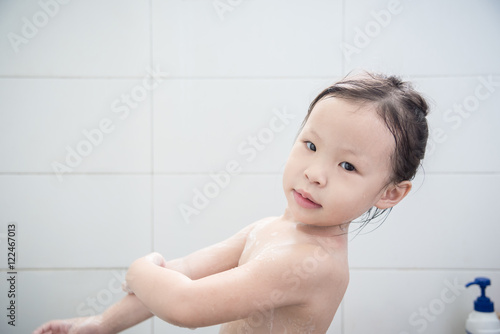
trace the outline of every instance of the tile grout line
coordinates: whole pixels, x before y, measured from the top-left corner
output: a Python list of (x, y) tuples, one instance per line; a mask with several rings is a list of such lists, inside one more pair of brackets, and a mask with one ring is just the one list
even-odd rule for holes
[[(20, 267), (16, 268), (16, 272), (18, 273), (31, 271), (36, 272), (53, 272), (76, 271), (113, 271), (118, 270), (118, 271), (122, 270), (126, 271), (128, 269), (127, 265), (122, 267), (66, 267), (48, 267), (44, 268), (28, 267), (24, 268)], [(0, 268), (0, 272), (6, 272), (11, 271), (7, 268)]]
[[(154, 161), (154, 97), (155, 91), (153, 90), (150, 95), (150, 127), (151, 153), (151, 174), (150, 179), (151, 191), (150, 195), (151, 215), (151, 234), (150, 238), (151, 247), (153, 252), (155, 248), (154, 239), (154, 234), (155, 230), (154, 225), (155, 218), (154, 211), (154, 204), (155, 202), (154, 195), (155, 172)], [(149, 0), (149, 20), (150, 28), (149, 32), (150, 44), (150, 68), (153, 69), (153, 4), (153, 0)], [(149, 321), (151, 330), (151, 334), (155, 334), (155, 322), (152, 317)], [(154, 78), (150, 78), (151, 82)]]
[(345, 76), (346, 68), (344, 53), (342, 51), (342, 44), (345, 43), (346, 25), (346, 1), (344, 0), (342, 2), (342, 14), (341, 25), (342, 23), (341, 30), (341, 43), (340, 47), (341, 51), (340, 50), (341, 58), (341, 72), (343, 78)]
[[(155, 232), (154, 223), (154, 184), (155, 178), (154, 155), (154, 96), (155, 92), (152, 90), (150, 97), (150, 135), (151, 145), (150, 149), (151, 159), (151, 171), (150, 169), (151, 177), (151, 194), (150, 198), (151, 204), (151, 243), (151, 251), (154, 251), (155, 247), (154, 238), (154, 230)], [(150, 68), (153, 68), (153, 7), (153, 1), (151, 0), (149, 2), (149, 10), (150, 28), (149, 32), (150, 42)]]

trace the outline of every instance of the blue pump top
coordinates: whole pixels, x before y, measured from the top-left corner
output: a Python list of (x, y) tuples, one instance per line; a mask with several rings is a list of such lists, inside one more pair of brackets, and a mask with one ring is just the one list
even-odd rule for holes
[(477, 284), (481, 289), (481, 296), (480, 296), (475, 300), (474, 305), (474, 310), (480, 312), (494, 312), (494, 303), (485, 295), (485, 291), (486, 287), (490, 285), (491, 283), (490, 279), (485, 277), (477, 277), (474, 281), (467, 284), (466, 283), (466, 287)]

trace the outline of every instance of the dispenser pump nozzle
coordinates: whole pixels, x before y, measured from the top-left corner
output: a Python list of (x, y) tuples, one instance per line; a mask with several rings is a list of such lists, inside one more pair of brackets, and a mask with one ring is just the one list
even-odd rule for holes
[(474, 310), (480, 312), (494, 312), (494, 305), (492, 301), (485, 295), (485, 288), (491, 284), (491, 282), (489, 278), (481, 277), (477, 277), (474, 281), (467, 284), (466, 283), (466, 287), (469, 287), (470, 285), (474, 285), (478, 284), (481, 289), (481, 296), (480, 296), (475, 300), (474, 305)]

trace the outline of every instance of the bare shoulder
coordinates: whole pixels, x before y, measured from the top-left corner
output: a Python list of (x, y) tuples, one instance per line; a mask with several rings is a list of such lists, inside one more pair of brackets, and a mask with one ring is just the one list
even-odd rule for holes
[(239, 239), (246, 239), (251, 232), (267, 224), (277, 218), (273, 217), (267, 217), (262, 219), (261, 219), (254, 222), (248, 225), (243, 228), (238, 232), (228, 239), (229, 240), (234, 239), (238, 240)]
[(318, 243), (302, 243), (304, 244), (291, 245), (287, 258), (288, 265), (293, 267), (296, 272), (301, 272), (307, 279), (319, 281), (319, 283), (326, 279), (330, 282), (333, 280), (340, 283), (348, 278), (348, 269), (347, 254), (341, 249), (329, 247), (327, 245)]
[(293, 291), (299, 292), (300, 289), (304, 294), (310, 295), (311, 290), (317, 290), (321, 287), (328, 289), (331, 287), (345, 291), (349, 278), (349, 273), (347, 259), (341, 252), (332, 251), (332, 249), (327, 249), (322, 245), (310, 243), (302, 243), (300, 244), (276, 245), (257, 255), (253, 260), (258, 263), (257, 268), (262, 269), (262, 272), (273, 273), (273, 278), (278, 280), (283, 283), (288, 283), (289, 287)]
[(270, 216), (258, 220), (249, 225), (248, 227), (254, 228), (256, 227), (261, 228), (276, 221), (280, 219), (280, 217), (274, 216)]
[(255, 234), (259, 231), (270, 225), (272, 223), (278, 219), (278, 217), (267, 217), (260, 219), (248, 225), (241, 230), (236, 236), (247, 238), (250, 236), (255, 237)]

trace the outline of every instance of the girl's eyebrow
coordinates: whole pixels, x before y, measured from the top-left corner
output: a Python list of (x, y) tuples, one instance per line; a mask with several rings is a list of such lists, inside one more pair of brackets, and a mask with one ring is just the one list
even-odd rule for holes
[(310, 135), (312, 135), (318, 139), (321, 139), (320, 135), (313, 129), (311, 128), (305, 128), (305, 134)]
[[(338, 149), (344, 153), (348, 153), (357, 158), (361, 158), (362, 156), (359, 151), (354, 148), (354, 147), (346, 145), (345, 146), (343, 145)], [(305, 128), (304, 130), (304, 134), (308, 136), (312, 136), (316, 138), (312, 138), (317, 141), (321, 141), (322, 140), (320, 135), (312, 128)]]
[(351, 154), (352, 155), (356, 157), (360, 156), (359, 152), (352, 148), (348, 147), (344, 147), (340, 148), (340, 151)]
[[(358, 149), (357, 151), (352, 145), (342, 145), (337, 149), (340, 151), (344, 153), (347, 153), (355, 157), (360, 157), (361, 155)], [(307, 134), (316, 137), (316, 140), (320, 141), (322, 140), (320, 135), (313, 129), (307, 129)]]

